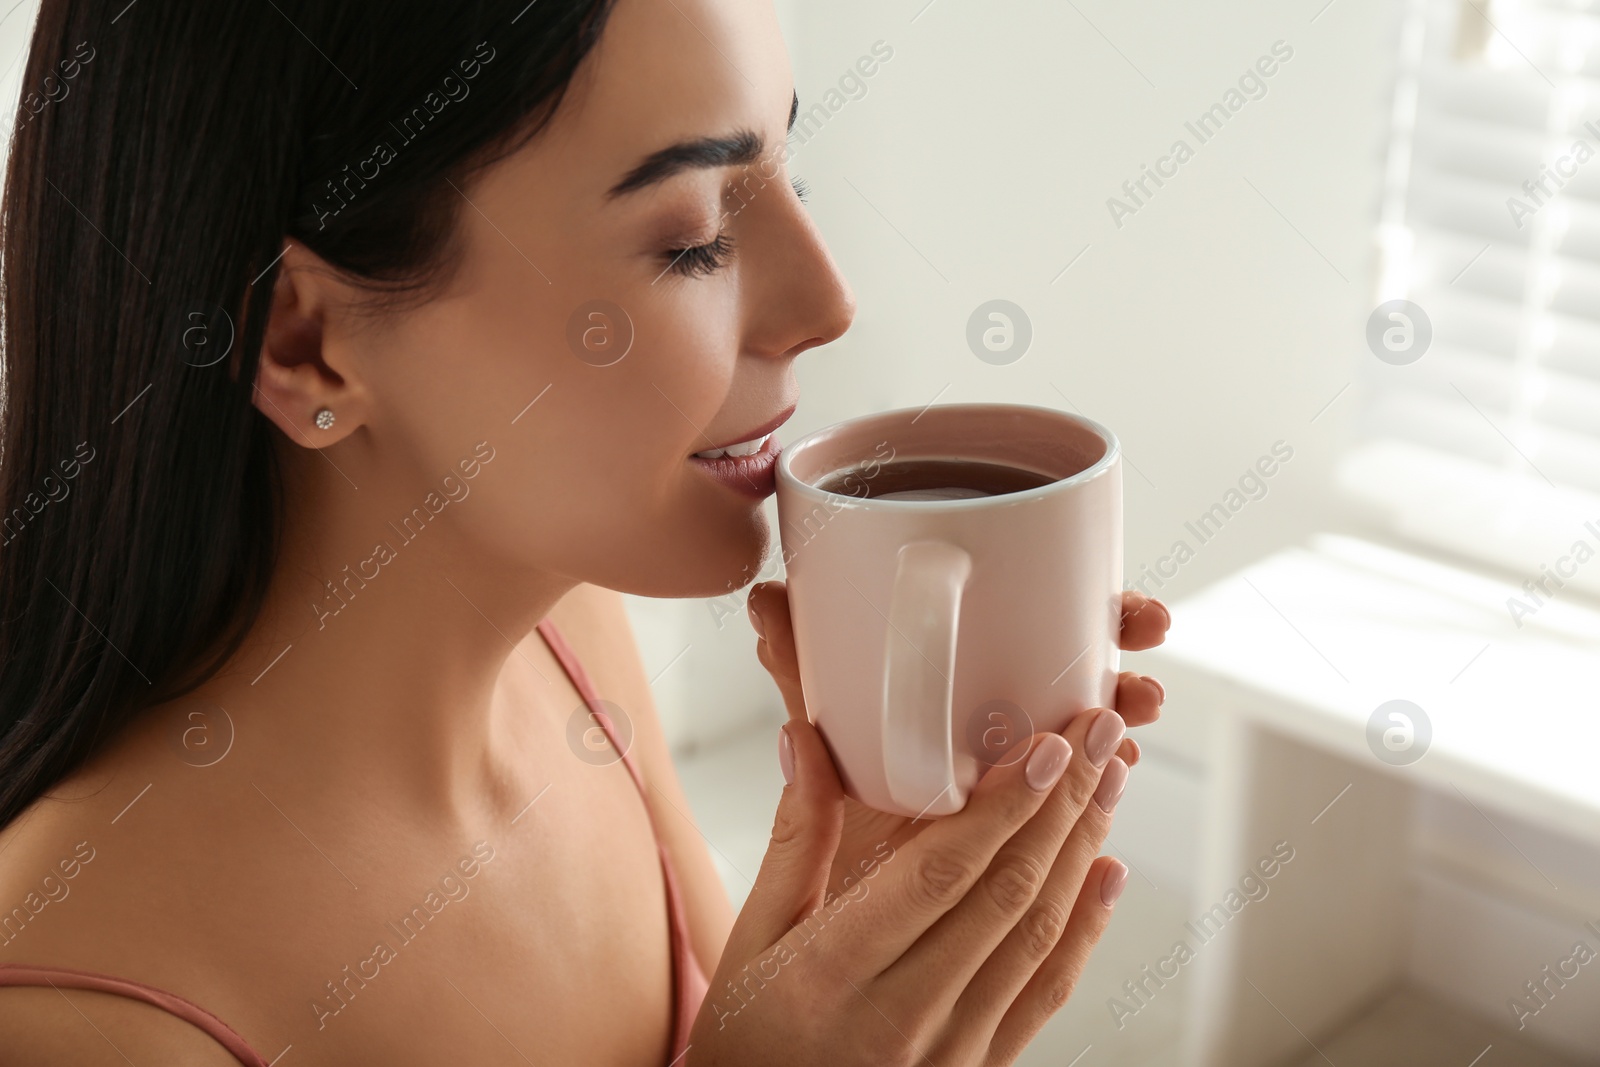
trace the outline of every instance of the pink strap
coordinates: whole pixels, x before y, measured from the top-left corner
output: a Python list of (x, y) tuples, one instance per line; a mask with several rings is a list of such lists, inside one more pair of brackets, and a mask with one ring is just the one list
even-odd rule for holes
[[(644, 806), (657, 841), (667, 898), (675, 993), (675, 1018), (670, 1067), (674, 1067), (687, 1049), (691, 1029), (709, 987), (708, 979), (692, 949), (686, 912), (678, 880), (648, 803)], [(611, 721), (587, 674), (553, 623), (547, 619), (540, 622), (537, 628), (626, 766), (634, 780), (642, 800), (646, 799), (646, 784), (630, 748), (625, 749), (618, 739)]]
[(0, 986), (40, 986), (65, 987), (116, 994), (149, 1003), (195, 1026), (210, 1035), (241, 1063), (251, 1067), (269, 1067), (268, 1062), (247, 1043), (243, 1037), (216, 1016), (183, 997), (135, 981), (74, 969), (5, 963), (0, 965)]

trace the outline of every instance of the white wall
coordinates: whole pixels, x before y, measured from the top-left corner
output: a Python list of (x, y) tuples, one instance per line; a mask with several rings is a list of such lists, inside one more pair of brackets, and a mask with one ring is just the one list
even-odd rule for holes
[[(0, 14), (0, 106), (8, 116), (13, 114), (20, 95), (21, 78), (26, 61), (26, 52), (38, 10), (38, 0), (20, 0), (15, 6)], [(9, 138), (0, 139), (0, 165), (9, 151)]]

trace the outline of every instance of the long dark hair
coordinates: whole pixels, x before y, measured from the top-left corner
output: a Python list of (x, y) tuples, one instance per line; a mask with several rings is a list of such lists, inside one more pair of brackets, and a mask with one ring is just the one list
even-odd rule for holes
[(283, 510), (269, 424), (250, 399), (279, 258), (289, 236), (387, 300), (421, 292), (449, 271), (464, 178), (542, 130), (610, 16), (611, 0), (270, 0), (43, 0), (24, 75), (0, 217), (0, 737), (0, 828), (144, 709), (194, 689), (235, 653), (262, 606), (280, 542)]

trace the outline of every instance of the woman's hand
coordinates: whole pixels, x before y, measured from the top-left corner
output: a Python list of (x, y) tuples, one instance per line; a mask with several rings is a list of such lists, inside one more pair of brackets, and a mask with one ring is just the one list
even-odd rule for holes
[[(758, 633), (757, 655), (779, 686), (791, 721), (808, 722), (791, 629), (786, 587), (782, 582), (770, 581), (753, 586), (748, 600), (753, 625), (761, 618)], [(838, 849), (829, 874), (828, 891), (840, 893), (842, 880), (883, 840), (896, 847), (932, 824), (934, 820), (915, 820), (868, 807), (844, 796), (843, 828)], [(1161, 602), (1130, 591), (1123, 594), (1119, 647), (1127, 651), (1145, 650), (1161, 644), (1170, 625), (1170, 614)], [(1165, 692), (1157, 680), (1126, 670), (1119, 675), (1114, 704), (1125, 726), (1134, 727), (1157, 721)], [(1128, 768), (1138, 763), (1141, 749), (1132, 738), (1124, 738), (1116, 749), (1117, 760), (1107, 773), (1125, 782)]]
[[(1114, 860), (1096, 857), (1138, 746), (1122, 736), (1124, 725), (1156, 718), (1160, 687), (1126, 675), (1119, 686), (1118, 710), (1078, 715), (1061, 735), (1036, 735), (1024, 755), (986, 771), (961, 812), (922, 823), (871, 811), (845, 797), (823, 740), (807, 719), (800, 692), (786, 602), (781, 585), (765, 583), (752, 592), (752, 613), (759, 613), (759, 655), (784, 692), (791, 716), (784, 730), (786, 786), (759, 876), (730, 936), (694, 1029), (687, 1064), (698, 1067), (722, 1064), (1009, 1064), (1066, 999), (1104, 928), (1128, 870)], [(1123, 647), (1144, 649), (1158, 642), (1166, 627), (1166, 611), (1141, 599), (1124, 601)]]

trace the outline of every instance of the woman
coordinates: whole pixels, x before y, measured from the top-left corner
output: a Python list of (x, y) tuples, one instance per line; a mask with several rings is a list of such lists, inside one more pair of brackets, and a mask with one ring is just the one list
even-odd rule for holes
[[(744, 179), (780, 166), (796, 99), (772, 11), (736, 0), (267, 3), (45, 0), (29, 57), (5, 196), (4, 550), (0, 550), (0, 908), (0, 1041), (8, 1064), (981, 1063), (1008, 1063), (1070, 991), (1127, 872), (1096, 854), (1137, 747), (1121, 733), (1156, 716), (1160, 685), (1124, 675), (1115, 712), (1085, 717), (984, 778), (963, 813), (929, 824), (882, 816), (845, 800), (821, 738), (805, 721), (783, 586), (764, 582), (749, 599), (759, 652), (790, 707), (779, 756), (788, 780), (760, 876), (735, 922), (673, 771), (618, 595), (710, 596), (757, 570), (770, 538), (759, 504), (776, 445), (765, 438), (794, 410), (794, 359), (847, 329), (854, 301), (784, 176), (761, 187)], [(1129, 595), (1123, 647), (1149, 647), (1166, 630), (1166, 609)], [(596, 759), (583, 731), (597, 723), (625, 755)]]

